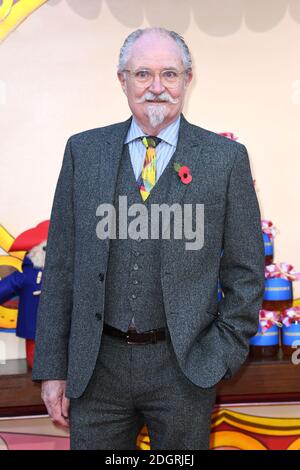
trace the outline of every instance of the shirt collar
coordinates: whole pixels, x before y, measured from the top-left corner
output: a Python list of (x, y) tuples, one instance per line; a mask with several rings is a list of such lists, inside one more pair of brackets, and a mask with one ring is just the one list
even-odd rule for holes
[[(161, 130), (157, 137), (161, 138), (165, 142), (172, 146), (176, 147), (178, 139), (179, 128), (180, 124), (180, 116), (175, 120), (175, 121), (165, 128)], [(131, 124), (124, 142), (126, 144), (131, 142), (145, 135), (145, 134), (139, 126), (133, 116)]]

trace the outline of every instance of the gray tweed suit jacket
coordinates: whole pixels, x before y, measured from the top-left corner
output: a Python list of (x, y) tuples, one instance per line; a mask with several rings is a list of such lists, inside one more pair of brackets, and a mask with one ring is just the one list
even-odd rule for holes
[[(249, 338), (256, 333), (264, 288), (264, 251), (260, 223), (260, 212), (253, 184), (246, 147), (240, 144), (189, 123), (182, 115), (175, 161), (189, 167), (193, 178), (191, 184), (183, 184), (174, 169), (166, 205), (204, 203), (204, 247), (199, 250), (185, 250), (185, 240), (161, 240), (161, 279), (167, 324), (178, 362), (184, 374), (196, 385), (206, 388), (213, 386), (224, 377), (229, 379), (247, 358)], [(52, 208), (42, 292), (39, 305), (33, 380), (67, 379), (67, 396), (74, 398), (82, 395), (92, 375), (100, 347), (104, 316), (105, 276), (109, 251), (109, 240), (100, 240), (96, 235), (96, 226), (99, 221), (95, 211), (100, 203), (113, 203), (118, 168), (124, 140), (132, 118), (124, 122), (75, 134), (68, 140)], [(216, 287), (218, 276), (225, 295), (221, 301), (217, 302)]]

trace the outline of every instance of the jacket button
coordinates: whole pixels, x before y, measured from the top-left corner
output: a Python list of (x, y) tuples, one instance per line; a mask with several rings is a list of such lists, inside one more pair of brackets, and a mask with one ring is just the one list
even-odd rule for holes
[(102, 314), (100, 313), (96, 313), (95, 316), (96, 320), (99, 321), (102, 319)]
[(104, 275), (101, 271), (101, 273), (99, 273), (99, 279), (102, 283), (104, 280)]

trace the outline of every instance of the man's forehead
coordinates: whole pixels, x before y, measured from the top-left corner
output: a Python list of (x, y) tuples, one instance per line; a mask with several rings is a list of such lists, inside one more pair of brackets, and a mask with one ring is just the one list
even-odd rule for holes
[(132, 47), (129, 62), (136, 64), (146, 65), (159, 61), (163, 62), (170, 66), (172, 65), (176, 66), (182, 62), (182, 51), (176, 42), (171, 38), (165, 35), (153, 34), (145, 34), (136, 40)]
[(180, 54), (180, 48), (174, 39), (169, 36), (164, 34), (154, 33), (145, 33), (138, 38), (133, 44), (132, 49), (132, 53), (136, 50), (140, 51), (143, 50), (165, 48), (175, 53)]

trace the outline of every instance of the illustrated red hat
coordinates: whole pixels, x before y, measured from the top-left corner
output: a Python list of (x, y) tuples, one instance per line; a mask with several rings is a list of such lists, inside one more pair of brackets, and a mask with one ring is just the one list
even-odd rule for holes
[(23, 251), (28, 251), (43, 241), (47, 239), (48, 235), (50, 220), (45, 220), (37, 225), (36, 227), (27, 230), (22, 233), (15, 239), (10, 248), (8, 252)]

